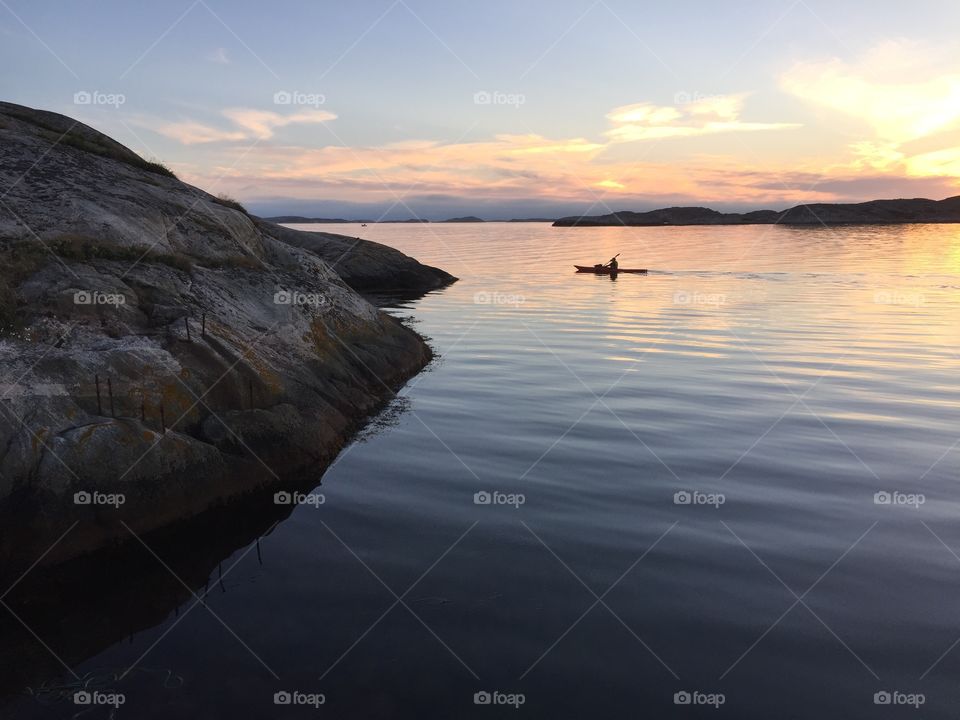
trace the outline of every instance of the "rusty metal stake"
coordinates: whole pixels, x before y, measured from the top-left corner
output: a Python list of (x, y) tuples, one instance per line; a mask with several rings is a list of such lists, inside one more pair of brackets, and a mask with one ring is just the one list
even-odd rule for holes
[(101, 398), (100, 393), (100, 389), (99, 376), (95, 374), (95, 381), (97, 401), (98, 415), (103, 416)]
[(160, 415), (161, 421), (162, 435), (166, 433), (165, 417), (163, 405), (161, 401), (160, 406)]
[(186, 332), (186, 337), (188, 342), (191, 342), (190, 330), (189, 325), (189, 319), (186, 317), (184, 317), (184, 321)]
[(115, 418), (116, 417), (115, 413), (113, 396), (112, 389), (112, 380), (108, 377), (107, 381), (108, 389), (108, 393), (110, 406), (111, 416)]

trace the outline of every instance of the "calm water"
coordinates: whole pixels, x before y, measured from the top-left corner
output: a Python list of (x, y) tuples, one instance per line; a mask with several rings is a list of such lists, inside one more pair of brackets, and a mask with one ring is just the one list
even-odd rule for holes
[[(462, 277), (452, 288), (391, 308), (432, 341), (440, 359), (407, 386), (385, 415), (322, 477), (323, 506), (301, 506), (268, 533), (269, 521), (224, 550), (203, 608), (188, 595), (168, 601), (144, 588), (123, 606), (154, 609), (105, 616), (97, 599), (70, 620), (110, 645), (67, 660), (77, 675), (128, 695), (117, 717), (556, 718), (696, 717), (801, 718), (953, 717), (960, 695), (960, 543), (960, 381), (960, 227), (556, 229), (544, 224), (377, 225), (361, 232)], [(10, 717), (70, 717), (76, 709), (55, 691), (7, 705)], [(650, 267), (649, 276), (598, 277), (572, 274), (572, 265), (604, 261), (618, 251), (622, 267)], [(325, 694), (321, 709), (273, 705), (279, 690)], [(475, 692), (523, 693), (523, 707), (475, 705)], [(52, 622), (43, 638), (55, 653), (72, 632)], [(50, 657), (36, 639), (23, 636), (23, 656)], [(674, 704), (683, 690), (700, 702), (724, 700), (720, 708)], [(69, 691), (76, 680), (56, 664), (49, 676)], [(898, 692), (889, 708), (874, 705), (874, 694)], [(475, 504), (483, 491), (508, 504)], [(356, 226), (310, 226), (357, 235)], [(202, 588), (210, 566), (189, 582)], [(924, 698), (920, 712), (900, 703)], [(144, 549), (143, 568), (158, 566)], [(101, 707), (83, 717), (108, 717)]]

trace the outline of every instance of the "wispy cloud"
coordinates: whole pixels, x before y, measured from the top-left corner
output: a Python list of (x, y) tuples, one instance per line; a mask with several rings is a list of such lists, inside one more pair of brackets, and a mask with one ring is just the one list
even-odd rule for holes
[(327, 111), (312, 109), (302, 110), (296, 113), (285, 115), (270, 111), (245, 108), (224, 109), (221, 114), (230, 121), (231, 127), (219, 127), (194, 121), (188, 121), (157, 124), (153, 129), (166, 136), (187, 145), (220, 142), (235, 142), (256, 139), (264, 140), (273, 137), (275, 129), (294, 124), (322, 123), (336, 119), (336, 115)]
[(211, 63), (226, 65), (231, 63), (231, 60), (225, 48), (220, 47), (213, 50), (206, 55), (206, 59)]
[(168, 123), (160, 125), (154, 128), (157, 132), (186, 145), (217, 142), (241, 141), (247, 138), (247, 134), (243, 131), (222, 129), (194, 121), (183, 121), (185, 122)]
[(631, 142), (664, 138), (687, 137), (722, 133), (778, 130), (800, 127), (794, 123), (767, 123), (743, 121), (740, 117), (745, 96), (744, 94), (705, 97), (672, 106), (661, 106), (648, 103), (639, 103), (616, 108), (606, 115), (613, 125), (605, 134), (612, 142)]

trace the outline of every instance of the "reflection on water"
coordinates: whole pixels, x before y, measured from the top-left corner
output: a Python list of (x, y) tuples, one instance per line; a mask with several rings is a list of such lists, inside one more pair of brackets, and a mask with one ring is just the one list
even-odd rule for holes
[[(473, 704), (477, 692), (523, 693), (523, 714), (535, 717), (689, 716), (878, 718), (875, 693), (924, 694), (923, 717), (948, 717), (960, 699), (953, 678), (960, 669), (960, 559), (957, 490), (960, 345), (960, 228), (953, 226), (810, 228), (553, 228), (542, 224), (371, 225), (366, 234), (459, 276), (461, 282), (418, 300), (394, 298), (386, 304), (430, 339), (440, 358), (406, 387), (378, 429), (347, 448), (323, 479), (323, 504), (278, 507), (266, 496), (103, 560), (77, 564), (50, 577), (28, 575), (5, 600), (30, 629), (3, 610), (4, 717), (69, 717), (78, 709), (55, 691), (94, 678), (126, 697), (117, 717), (299, 717), (315, 710), (274, 705), (275, 692), (324, 693), (323, 712), (342, 717), (486, 717), (514, 710)], [(621, 264), (651, 268), (648, 276), (577, 276), (572, 265), (598, 262), (621, 251)], [(719, 692), (725, 700), (719, 710), (692, 705)], [(26, 686), (50, 690), (38, 696), (17, 695)], [(83, 717), (109, 717), (101, 706)], [(674, 704), (687, 691), (692, 706)]]

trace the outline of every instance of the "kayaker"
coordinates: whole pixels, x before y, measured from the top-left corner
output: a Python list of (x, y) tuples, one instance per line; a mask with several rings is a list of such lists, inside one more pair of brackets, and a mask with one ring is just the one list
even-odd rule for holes
[(618, 268), (618, 263), (615, 255), (609, 262), (606, 267), (608, 267), (612, 273), (617, 272)]

